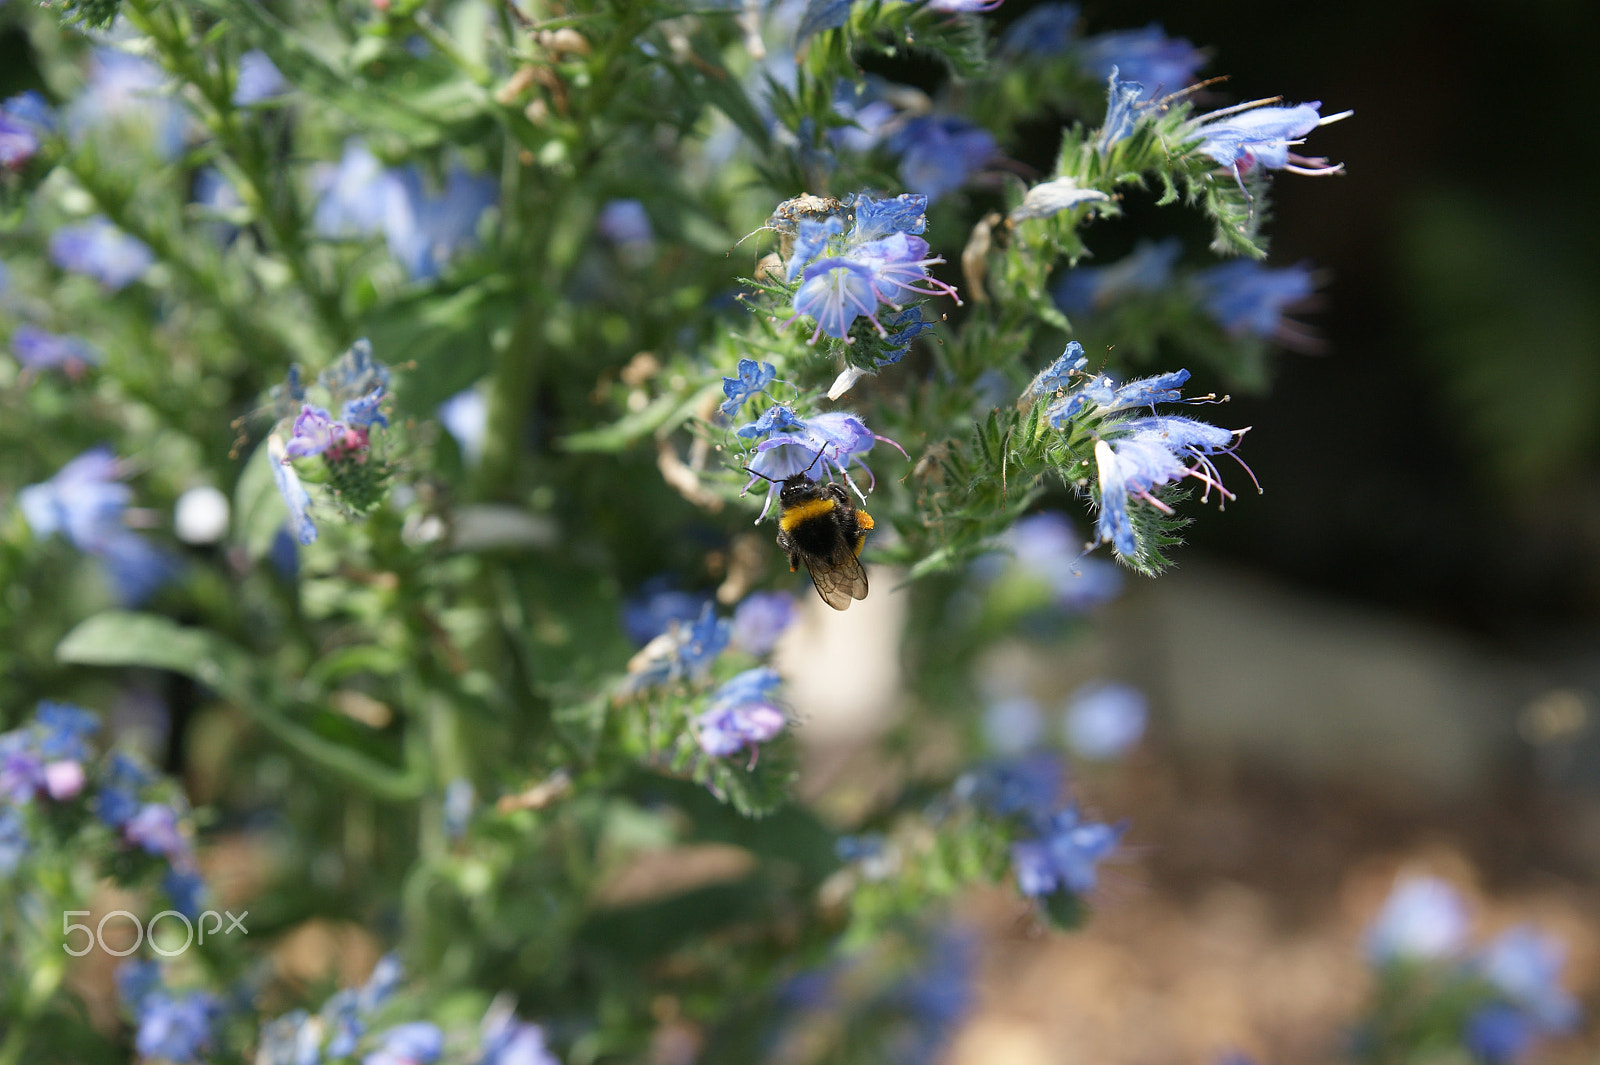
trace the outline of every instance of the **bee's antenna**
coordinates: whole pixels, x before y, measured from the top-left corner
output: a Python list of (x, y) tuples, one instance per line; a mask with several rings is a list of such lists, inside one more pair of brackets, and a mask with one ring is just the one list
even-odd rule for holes
[[(815, 466), (819, 460), (823, 459), (825, 452), (825, 446), (818, 449), (812, 463), (802, 472), (809, 476), (811, 471)], [(816, 481), (816, 478), (811, 479)]]
[(759, 477), (773, 483), (781, 483), (780, 481), (757, 471), (748, 466), (744, 466), (740, 468), (754, 476)]

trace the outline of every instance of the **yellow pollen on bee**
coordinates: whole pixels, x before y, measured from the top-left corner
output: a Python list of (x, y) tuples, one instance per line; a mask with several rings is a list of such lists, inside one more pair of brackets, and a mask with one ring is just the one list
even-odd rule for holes
[(857, 509), (855, 512), (858, 526), (861, 530), (866, 531), (874, 529), (875, 525), (871, 516), (864, 510)]
[(832, 498), (819, 498), (802, 503), (785, 510), (780, 517), (780, 528), (786, 532), (791, 531), (805, 521), (828, 514), (836, 505)]

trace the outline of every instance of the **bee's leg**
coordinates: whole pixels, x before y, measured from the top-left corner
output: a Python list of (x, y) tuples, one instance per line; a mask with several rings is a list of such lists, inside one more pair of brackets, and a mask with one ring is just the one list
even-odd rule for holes
[(800, 558), (799, 554), (791, 553), (789, 557), (790, 561), (790, 567), (791, 573), (795, 572), (799, 569)]

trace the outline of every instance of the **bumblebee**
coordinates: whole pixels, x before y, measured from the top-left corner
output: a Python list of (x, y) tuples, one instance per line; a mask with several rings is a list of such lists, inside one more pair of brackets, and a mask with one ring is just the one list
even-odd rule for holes
[(875, 526), (868, 512), (854, 507), (844, 487), (834, 483), (818, 484), (802, 473), (784, 480), (779, 495), (780, 511), (777, 545), (789, 555), (791, 572), (795, 572), (803, 560), (822, 601), (836, 610), (845, 610), (853, 600), (863, 600), (868, 592), (868, 578), (859, 558), (868, 534)]

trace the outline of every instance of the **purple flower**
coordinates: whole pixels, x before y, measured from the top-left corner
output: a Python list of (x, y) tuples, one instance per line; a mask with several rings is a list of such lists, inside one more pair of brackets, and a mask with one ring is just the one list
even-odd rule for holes
[(12, 804), (19, 806), (29, 802), (46, 786), (44, 761), (39, 754), (32, 730), (18, 729), (0, 735), (0, 794)]
[(993, 137), (985, 130), (955, 116), (921, 116), (910, 120), (890, 137), (889, 146), (901, 155), (900, 176), (905, 187), (933, 201), (963, 185), (972, 173), (986, 164), (999, 152)]
[(318, 532), (308, 513), (311, 500), (289, 461), (285, 447), (278, 435), (274, 434), (268, 437), (269, 461), (276, 485), (289, 510), (289, 527), (296, 541), (303, 546), (312, 544), (317, 540)]
[(943, 258), (928, 256), (929, 246), (923, 238), (902, 233), (895, 233), (887, 237), (858, 245), (851, 254), (853, 259), (868, 266), (872, 273), (872, 288), (879, 301), (897, 310), (904, 304), (922, 295), (948, 295), (960, 302), (953, 287), (929, 277), (927, 267), (944, 262)]
[(282, 94), (288, 87), (288, 83), (276, 66), (263, 51), (252, 49), (242, 54), (239, 59), (235, 89), (232, 98), (232, 103), (236, 106), (243, 107), (257, 104)]
[(108, 290), (117, 291), (143, 276), (154, 262), (154, 255), (143, 242), (122, 232), (102, 217), (96, 217), (83, 224), (59, 228), (49, 239), (49, 253), (52, 260), (61, 268), (95, 278)]
[[(97, 48), (91, 57), (88, 81), (82, 94), (67, 107), (67, 127), (75, 142), (93, 131), (114, 130), (122, 135), (132, 130), (148, 140), (152, 149), (163, 160), (173, 160), (182, 152), (187, 135), (188, 118), (182, 105), (172, 93), (169, 79), (158, 65), (143, 58), (108, 48)], [(126, 152), (126, 137), (119, 137), (119, 146)]]
[(1428, 961), (1447, 959), (1459, 954), (1467, 944), (1468, 916), (1464, 900), (1454, 887), (1444, 880), (1429, 876), (1407, 876), (1399, 880), (1365, 935), (1366, 951), (1373, 963), (1382, 964), (1405, 960)]
[(713, 756), (726, 757), (744, 749), (751, 749), (753, 765), (756, 746), (773, 738), (781, 732), (786, 722), (785, 713), (771, 700), (770, 693), (780, 682), (780, 676), (770, 668), (759, 667), (741, 672), (723, 685), (713, 694), (709, 708), (695, 720), (696, 738), (702, 750)]
[(1485, 978), (1534, 1020), (1542, 1031), (1553, 1033), (1571, 1032), (1579, 1020), (1579, 1008), (1575, 998), (1560, 985), (1560, 972), (1564, 965), (1566, 949), (1561, 941), (1530, 926), (1522, 925), (1507, 930), (1490, 943), (1477, 963)]
[(1097, 865), (1114, 851), (1126, 827), (1083, 821), (1076, 808), (1068, 808), (1055, 815), (1039, 839), (1019, 842), (1012, 845), (1012, 863), (1021, 893), (1030, 896), (1048, 895), (1063, 890), (1082, 895), (1091, 892), (1097, 884)]
[(135, 1010), (138, 1024), (134, 1047), (142, 1057), (167, 1061), (179, 1065), (200, 1061), (200, 1055), (209, 1049), (212, 1041), (212, 1025), (220, 1010), (219, 1004), (212, 995), (198, 990), (177, 996), (162, 989), (145, 993)]
[(103, 355), (93, 346), (77, 336), (51, 333), (24, 322), (12, 333), (12, 353), (23, 366), (33, 369), (60, 367), (72, 376), (80, 373), (88, 365), (96, 365), (103, 361)]
[(1174, 237), (1158, 242), (1140, 241), (1130, 255), (1115, 263), (1100, 267), (1080, 267), (1069, 271), (1054, 290), (1055, 300), (1069, 316), (1097, 312), (1132, 295), (1160, 292), (1172, 283), (1172, 268), (1182, 252), (1181, 242)]
[(491, 177), (471, 174), (460, 166), (451, 166), (444, 189), (435, 194), (427, 188), (421, 171), (412, 166), (393, 172), (387, 191), (383, 229), (390, 251), (413, 279), (424, 280), (435, 277), (456, 251), (474, 241), (480, 216), (498, 201), (498, 187)]
[(443, 1051), (443, 1034), (437, 1025), (427, 1022), (410, 1022), (390, 1028), (379, 1036), (380, 1049), (363, 1057), (363, 1065), (431, 1065), (438, 1060)]
[(188, 854), (187, 843), (178, 828), (178, 813), (168, 804), (151, 802), (143, 804), (135, 814), (122, 827), (124, 836), (128, 842), (140, 847), (150, 854), (164, 856), (170, 859)]
[[(772, 363), (761, 362), (748, 358), (740, 358), (737, 368), (737, 377), (723, 377), (723, 390), (726, 397), (720, 408), (725, 416), (732, 417), (747, 399), (764, 391), (775, 378), (776, 370)], [(802, 227), (808, 223), (802, 222)]]
[(1141, 29), (1104, 33), (1085, 38), (1077, 45), (1076, 50), (1087, 70), (1096, 77), (1106, 77), (1119, 68), (1124, 79), (1150, 87), (1150, 93), (1163, 92), (1170, 93), (1190, 85), (1195, 79), (1196, 71), (1206, 63), (1206, 55), (1185, 39), (1166, 37), (1161, 27), (1153, 23)]
[(436, 413), (439, 421), (457, 442), (467, 466), (476, 466), (482, 459), (487, 432), (487, 402), (481, 390), (472, 387), (455, 394), (439, 406)]
[(1252, 259), (1237, 259), (1197, 273), (1194, 278), (1204, 309), (1225, 330), (1235, 335), (1249, 334), (1278, 340), (1291, 346), (1304, 343), (1302, 336), (1284, 315), (1285, 310), (1308, 299), (1316, 290), (1311, 268), (1301, 265), (1273, 270)]
[(1129, 685), (1113, 682), (1101, 682), (1083, 686), (1072, 694), (1063, 717), (1063, 730), (1069, 748), (1081, 757), (1097, 761), (1109, 761), (1121, 756), (1138, 743), (1144, 732), (1148, 715), (1148, 703), (1143, 693)]
[(66, 801), (76, 797), (81, 793), (85, 782), (85, 772), (81, 762), (70, 760), (62, 760), (48, 763), (44, 767), (45, 792), (55, 801)]
[(757, 656), (767, 655), (796, 617), (798, 610), (795, 598), (787, 592), (780, 591), (766, 592), (757, 591), (750, 594), (735, 608), (732, 621), (731, 638), (733, 644), (748, 653)]
[(296, 459), (321, 454), (336, 443), (342, 440), (345, 432), (345, 426), (331, 418), (326, 410), (306, 403), (295, 420), (291, 437), (285, 447), (285, 453)]
[(1261, 106), (1260, 102), (1246, 104), (1200, 116), (1190, 125), (1189, 134), (1201, 140), (1198, 150), (1241, 178), (1257, 166), (1267, 169), (1283, 169), (1307, 175), (1320, 175), (1341, 172), (1342, 164), (1330, 165), (1326, 159), (1304, 157), (1289, 151), (1316, 127), (1343, 119), (1353, 113), (1348, 111), (1326, 117), (1320, 117), (1320, 100), (1295, 106)]
[(805, 271), (804, 280), (794, 296), (796, 316), (804, 315), (815, 319), (817, 326), (809, 341), (814, 344), (822, 334), (848, 340), (849, 329), (857, 317), (866, 316), (881, 333), (886, 332), (876, 316), (877, 298), (872, 271), (868, 267), (849, 258), (829, 257), (814, 261)]
[(982, 13), (997, 10), (1005, 0), (924, 0), (924, 5), (928, 10), (949, 13)]

